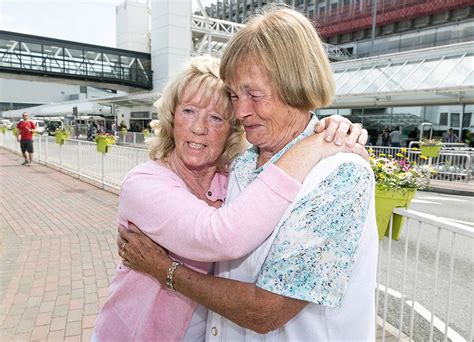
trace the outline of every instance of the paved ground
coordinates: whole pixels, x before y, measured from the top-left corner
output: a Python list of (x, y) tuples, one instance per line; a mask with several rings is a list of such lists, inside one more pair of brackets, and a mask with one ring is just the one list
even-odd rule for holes
[[(21, 166), (22, 158), (0, 148), (0, 224), (2, 236), (0, 240), (0, 277), (1, 281), (0, 296), (0, 341), (89, 341), (96, 315), (106, 298), (109, 282), (114, 275), (118, 259), (115, 242), (118, 196), (41, 165), (34, 164), (30, 167)], [(394, 341), (396, 331), (387, 326), (386, 341)], [(377, 340), (382, 340), (382, 329), (378, 329)]]
[(1, 255), (0, 263), (1, 293), (0, 321), (2, 341), (27, 341), (40, 340), (63, 341), (88, 341), (98, 309), (106, 298), (109, 281), (114, 274), (118, 257), (115, 250), (116, 214), (118, 199), (116, 194), (110, 193), (35, 163), (30, 167), (20, 166), (21, 158), (0, 148), (0, 224), (2, 236), (0, 245)]

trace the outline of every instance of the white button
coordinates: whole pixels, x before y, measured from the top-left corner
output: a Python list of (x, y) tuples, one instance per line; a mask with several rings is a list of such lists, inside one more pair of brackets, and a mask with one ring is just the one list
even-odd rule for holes
[(218, 332), (216, 327), (212, 327), (211, 329), (211, 333), (213, 336), (217, 336)]

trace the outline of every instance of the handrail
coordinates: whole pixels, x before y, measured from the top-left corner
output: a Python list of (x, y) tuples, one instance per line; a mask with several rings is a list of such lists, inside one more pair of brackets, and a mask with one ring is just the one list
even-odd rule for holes
[(471, 238), (474, 238), (474, 229), (471, 228), (465, 225), (447, 220), (444, 218), (433, 215), (420, 212), (409, 209), (399, 208), (394, 208), (393, 213), (406, 217), (417, 220), (422, 220), (423, 222), (449, 231), (455, 233)]

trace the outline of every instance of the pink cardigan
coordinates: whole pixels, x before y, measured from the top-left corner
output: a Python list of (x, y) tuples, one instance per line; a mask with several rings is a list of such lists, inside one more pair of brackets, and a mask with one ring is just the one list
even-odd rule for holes
[[(152, 160), (131, 170), (123, 182), (120, 196), (119, 213), (119, 223), (126, 226), (128, 222), (133, 222), (149, 236), (172, 253), (181, 255), (175, 257), (190, 267), (203, 273), (207, 273), (211, 262), (240, 258), (252, 251), (268, 237), (302, 185), (273, 165), (268, 166), (233, 202), (218, 209), (211, 207), (191, 194), (185, 184), (175, 173)], [(112, 281), (109, 290), (109, 296), (95, 321), (95, 333), (100, 342), (124, 340), (143, 341), (177, 341), (183, 338), (196, 305), (193, 301), (175, 292), (170, 291), (150, 276), (130, 270), (121, 264), (117, 268), (117, 274)], [(216, 173), (207, 196), (212, 200), (225, 199), (227, 177)]]

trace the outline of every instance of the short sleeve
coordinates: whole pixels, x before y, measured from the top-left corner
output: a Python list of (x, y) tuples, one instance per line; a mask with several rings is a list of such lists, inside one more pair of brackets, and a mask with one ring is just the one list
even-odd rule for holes
[(331, 307), (340, 306), (346, 289), (358, 244), (364, 227), (373, 191), (374, 182), (372, 172), (365, 166), (352, 162), (345, 162), (340, 164), (325, 178), (297, 202), (290, 214), (282, 224), (258, 277), (256, 286), (280, 295)]

